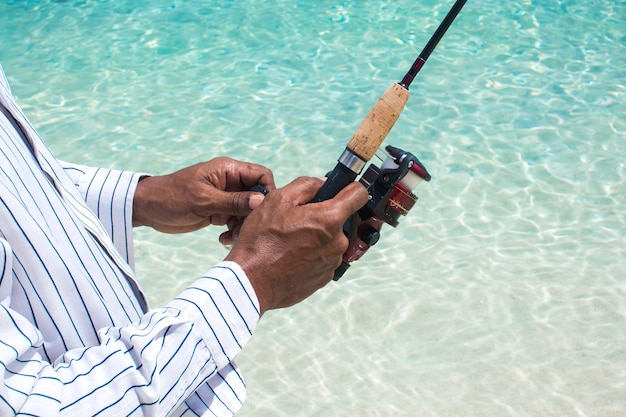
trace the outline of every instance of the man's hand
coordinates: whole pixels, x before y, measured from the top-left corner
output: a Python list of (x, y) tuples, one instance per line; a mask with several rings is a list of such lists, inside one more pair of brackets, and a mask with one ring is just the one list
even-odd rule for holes
[(341, 264), (341, 257), (348, 246), (348, 240), (343, 231), (343, 225), (350, 216), (367, 202), (367, 191), (360, 183), (353, 183), (342, 190), (335, 198), (317, 203), (308, 204), (323, 184), (323, 180), (302, 176), (283, 188), (268, 193), (262, 204), (249, 215), (241, 228), (239, 238), (226, 259), (238, 263), (246, 273), (259, 299), (261, 313), (271, 309), (287, 307), (302, 301), (331, 280), (335, 269)]
[(138, 182), (133, 204), (133, 226), (149, 226), (164, 233), (180, 233), (193, 231), (209, 225), (228, 225), (229, 230), (220, 236), (220, 241), (225, 244), (231, 244), (241, 225), (242, 219), (261, 203), (264, 197), (261, 193), (245, 192), (252, 186), (260, 184), (270, 191), (275, 189), (274, 179), (270, 170), (259, 165), (241, 162), (229, 158), (222, 157), (206, 162), (197, 164), (168, 175), (147, 177)]

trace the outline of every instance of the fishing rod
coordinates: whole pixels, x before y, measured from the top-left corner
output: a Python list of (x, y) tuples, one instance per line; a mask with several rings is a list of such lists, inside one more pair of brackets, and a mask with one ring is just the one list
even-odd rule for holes
[[(379, 240), (381, 227), (385, 222), (393, 227), (397, 226), (399, 216), (407, 214), (417, 200), (412, 191), (420, 181), (430, 181), (430, 175), (424, 166), (413, 154), (388, 145), (386, 149), (388, 156), (380, 168), (371, 164), (359, 181), (368, 189), (369, 199), (367, 204), (350, 218), (343, 227), (350, 241), (349, 248), (343, 256), (342, 264), (335, 272), (334, 280), (338, 280), (349, 267), (350, 263), (358, 259), (373, 245)], [(465, 4), (467, 0), (457, 0), (451, 8), (409, 70), (400, 82), (392, 84), (372, 107), (351, 138), (333, 170), (327, 174), (327, 180), (311, 202), (319, 202), (332, 198), (343, 188), (354, 181), (377, 151), (402, 112), (410, 96), (409, 87), (433, 51)]]
[[(359, 259), (372, 246), (379, 240), (381, 227), (386, 223), (396, 228), (400, 216), (408, 213), (418, 199), (411, 191), (422, 181), (430, 181), (431, 176), (415, 155), (392, 146), (386, 146), (385, 150), (388, 156), (383, 162), (380, 168), (371, 163), (359, 181), (368, 189), (368, 202), (344, 224), (344, 231), (349, 239), (349, 246), (343, 256), (341, 266), (335, 271), (334, 280), (338, 280), (350, 266), (351, 262)], [(410, 96), (409, 87), (412, 82), (465, 4), (468, 0), (457, 0), (451, 8), (409, 70), (400, 82), (392, 84), (372, 107), (351, 138), (333, 170), (327, 174), (327, 179), (312, 201), (314, 203), (333, 198), (340, 190), (354, 181), (377, 151), (402, 112)], [(257, 185), (250, 190), (267, 194), (267, 190)]]
[(354, 181), (365, 165), (374, 155), (395, 123), (410, 97), (409, 87), (416, 75), (421, 69), (464, 5), (467, 0), (457, 0), (439, 26), (402, 80), (398, 83), (392, 84), (383, 94), (371, 109), (353, 135), (339, 159), (336, 167), (330, 172), (324, 185), (313, 199), (314, 203), (332, 198), (342, 189), (350, 183)]

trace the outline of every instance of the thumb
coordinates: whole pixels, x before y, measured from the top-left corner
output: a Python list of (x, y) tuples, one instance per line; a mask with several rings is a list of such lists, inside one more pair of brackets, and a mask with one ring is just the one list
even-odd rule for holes
[(264, 199), (264, 195), (257, 192), (231, 192), (221, 191), (216, 195), (216, 200), (213, 205), (213, 211), (217, 214), (222, 214), (239, 217), (248, 215), (253, 209), (259, 206)]

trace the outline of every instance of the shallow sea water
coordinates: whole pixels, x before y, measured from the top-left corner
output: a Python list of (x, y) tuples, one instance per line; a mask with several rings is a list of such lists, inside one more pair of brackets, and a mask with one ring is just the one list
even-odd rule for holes
[[(238, 361), (250, 389), (240, 416), (621, 416), (626, 414), (626, 64), (626, 2), (605, 0), (519, 1), (470, 0), (411, 88), (412, 98), (385, 142), (416, 153), (434, 177), (415, 190), (421, 199), (396, 230), (386, 227), (381, 241), (337, 283), (333, 283), (294, 308), (267, 313)], [(281, 186), (300, 175), (321, 175), (331, 168), (358, 124), (383, 91), (403, 76), (453, 2), (449, 1), (193, 1), (22, 1), (10, 0), (0, 3), (0, 62), (24, 108), (60, 159), (162, 174), (222, 154), (268, 165)], [(154, 307), (162, 305), (227, 253), (216, 241), (219, 229), (178, 236), (163, 236), (147, 230), (136, 230), (136, 269)]]

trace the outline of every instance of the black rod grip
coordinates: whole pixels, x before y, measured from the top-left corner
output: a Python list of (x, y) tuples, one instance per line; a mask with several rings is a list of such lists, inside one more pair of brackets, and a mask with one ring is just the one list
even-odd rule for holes
[[(353, 171), (340, 162), (339, 162), (331, 172), (327, 174), (327, 179), (312, 201), (314, 203), (330, 199), (337, 195), (342, 189), (354, 181), (358, 174)], [(342, 265), (335, 270), (333, 278), (336, 281), (340, 279), (349, 267), (349, 264), (342, 262)]]
[(337, 163), (334, 169), (327, 175), (327, 179), (322, 187), (313, 199), (312, 202), (319, 202), (330, 199), (337, 195), (342, 189), (351, 183), (356, 179), (357, 175), (355, 172), (341, 163)]

